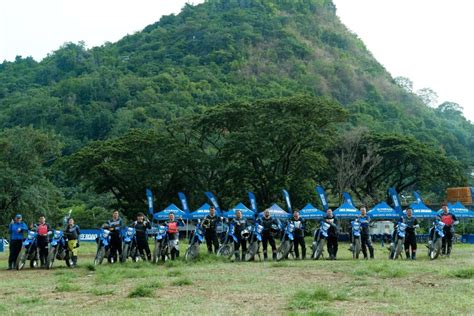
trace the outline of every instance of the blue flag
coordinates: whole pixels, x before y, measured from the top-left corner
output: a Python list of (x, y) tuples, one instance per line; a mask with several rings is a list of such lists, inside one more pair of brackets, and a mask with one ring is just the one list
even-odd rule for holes
[(182, 192), (178, 192), (178, 195), (180, 199), (182, 206), (183, 212), (184, 210), (186, 214), (189, 214), (190, 212), (188, 205), (187, 199), (184, 193)]
[(210, 201), (214, 206), (216, 209), (219, 214), (220, 212), (220, 208), (216, 198), (212, 192), (205, 192), (205, 194)]
[(344, 201), (348, 203), (354, 207), (355, 207), (354, 203), (350, 194), (346, 192), (344, 192), (342, 193), (344, 200)]
[(414, 196), (417, 202), (417, 203), (422, 204), (423, 202), (423, 201), (420, 194), (418, 193), (420, 192), (414, 191)]
[(322, 206), (323, 210), (325, 211), (329, 209), (329, 207), (327, 197), (324, 189), (322, 186), (318, 185), (317, 187), (316, 185), (316, 191), (320, 199)]
[(152, 215), (154, 214), (153, 196), (153, 194), (151, 190), (147, 188), (146, 191), (147, 200), (148, 206), (148, 213)]
[(251, 208), (254, 213), (257, 213), (257, 205), (256, 198), (253, 192), (248, 192), (248, 196), (250, 201)]
[(402, 213), (402, 209), (400, 201), (398, 195), (396, 191), (393, 187), (390, 187), (388, 190), (389, 196), (391, 197), (393, 204), (395, 210), (401, 214)]
[(292, 212), (292, 210), (290, 198), (289, 193), (284, 189), (283, 188), (283, 193), (287, 206), (289, 212)]

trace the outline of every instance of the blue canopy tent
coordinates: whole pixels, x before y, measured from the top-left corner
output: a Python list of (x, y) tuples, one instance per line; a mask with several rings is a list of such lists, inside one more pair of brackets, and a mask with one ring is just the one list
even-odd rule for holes
[(166, 220), (170, 217), (169, 216), (170, 213), (174, 213), (176, 219), (181, 218), (185, 219), (187, 218), (187, 214), (176, 206), (176, 205), (172, 203), (166, 208), (162, 211), (158, 212), (153, 215), (154, 220)]
[[(466, 208), (462, 203), (459, 201), (452, 205), (448, 205), (449, 211), (454, 214), (457, 218), (474, 218), (474, 212)], [(437, 213), (440, 214), (441, 214), (442, 210), (441, 210)]]
[[(288, 219), (291, 215), (291, 214), (285, 211), (279, 206), (276, 203), (265, 210), (268, 210), (270, 212), (270, 216), (274, 218), (281, 219)], [(261, 212), (260, 214), (259, 212), (259, 217), (263, 217), (263, 213), (265, 212)]]
[(326, 215), (325, 212), (322, 211), (313, 206), (311, 203), (308, 203), (304, 208), (299, 211), (300, 217), (304, 218), (305, 219), (321, 219)]
[[(209, 214), (209, 210), (210, 206), (208, 203), (204, 203), (202, 206), (193, 212), (190, 213), (189, 216), (190, 219), (202, 219)], [(216, 208), (216, 215), (218, 215), (219, 217), (219, 213)]]
[[(437, 216), (437, 213), (432, 210), (433, 209), (428, 208), (425, 204), (421, 203), (413, 203), (409, 205), (412, 208), (413, 212), (413, 216), (419, 218), (433, 218)], [(406, 210), (405, 209), (404, 214), (406, 214)]]
[(380, 202), (371, 209), (367, 214), (371, 219), (397, 219), (401, 216), (400, 215), (396, 210), (391, 207), (385, 202)]
[(360, 216), (360, 211), (358, 210), (348, 202), (346, 201), (338, 208), (333, 212), (334, 215), (339, 218), (345, 218), (349, 219), (354, 218)]
[(254, 219), (255, 217), (255, 213), (244, 205), (243, 203), (239, 203), (233, 208), (223, 214), (225, 218), (235, 218), (235, 214), (237, 210), (240, 210), (244, 218), (249, 218)]

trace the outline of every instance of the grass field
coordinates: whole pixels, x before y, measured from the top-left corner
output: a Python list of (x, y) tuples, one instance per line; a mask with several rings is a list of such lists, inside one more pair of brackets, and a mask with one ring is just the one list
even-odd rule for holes
[[(92, 263), (95, 249), (95, 245), (82, 243), (80, 249), (79, 268), (69, 270), (62, 261), (52, 271), (26, 268), (21, 271), (6, 271), (6, 253), (0, 254), (0, 314), (63, 314), (82, 314), (86, 315), (109, 314), (128, 315), (132, 313), (151, 314), (278, 314), (342, 315), (353, 314), (363, 315), (382, 314), (459, 315), (474, 315), (474, 246), (456, 244), (451, 258), (444, 258), (430, 262), (427, 258), (424, 246), (420, 245), (419, 259), (415, 261), (388, 261), (386, 250), (376, 245), (376, 259), (369, 261), (351, 261), (347, 244), (341, 244), (337, 261), (302, 261), (234, 263), (204, 254), (204, 247), (201, 248), (201, 256), (197, 262), (189, 263), (180, 260), (159, 265), (154, 265), (144, 262), (109, 265), (94, 267)], [(182, 254), (185, 247), (182, 243)]]

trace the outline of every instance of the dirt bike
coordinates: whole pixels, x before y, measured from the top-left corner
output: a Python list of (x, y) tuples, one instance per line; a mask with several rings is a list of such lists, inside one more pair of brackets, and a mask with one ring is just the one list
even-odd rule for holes
[(97, 248), (96, 255), (94, 261), (94, 265), (98, 265), (102, 264), (103, 260), (109, 256), (110, 250), (110, 240), (111, 238), (109, 229), (102, 228), (99, 234), (97, 241)]
[(31, 261), (30, 262), (30, 268), (37, 268), (39, 260), (38, 254), (39, 255), (37, 247), (37, 234), (35, 231), (29, 230), (27, 236), (27, 238), (23, 241), (21, 250), (17, 258), (16, 265), (17, 270), (21, 270), (24, 266), (27, 260)]
[(292, 254), (293, 247), (293, 243), (294, 237), (293, 233), (295, 228), (294, 224), (292, 222), (288, 222), (283, 233), (282, 240), (281, 238), (281, 243), (277, 250), (277, 261), (281, 261), (282, 259), (286, 259), (291, 252)]
[(235, 228), (233, 223), (232, 223), (227, 226), (227, 231), (225, 235), (224, 239), (219, 248), (217, 252), (217, 256), (222, 256), (230, 258), (234, 253), (234, 242), (235, 242), (239, 241), (235, 235)]
[(159, 225), (157, 228), (157, 233), (154, 239), (153, 264), (154, 263), (158, 263), (160, 260), (165, 261), (168, 257), (169, 259), (169, 241), (167, 231), (167, 226), (163, 225)]
[(204, 234), (199, 221), (192, 235), (190, 236), (189, 245), (185, 253), (185, 260), (188, 261), (195, 259), (198, 256), (199, 252), (199, 248), (204, 239)]
[(246, 252), (245, 257), (245, 261), (250, 261), (254, 260), (256, 255), (258, 256), (259, 260), (261, 259), (259, 250), (262, 239), (263, 226), (258, 223), (254, 223), (256, 224), (251, 227), (250, 228), (249, 245)]
[(72, 266), (72, 262), (67, 245), (67, 240), (64, 236), (63, 232), (60, 230), (55, 230), (53, 233), (53, 237), (50, 243), (50, 248), (48, 254), (46, 268), (50, 270), (53, 266), (55, 259), (64, 260), (67, 266), (70, 267)]
[(136, 237), (136, 232), (135, 228), (131, 227), (127, 227), (124, 232), (122, 236), (122, 254), (120, 260), (122, 263), (126, 262), (127, 258), (131, 257), (134, 262), (138, 262), (138, 253)]
[(395, 238), (394, 242), (389, 246), (390, 250), (389, 259), (395, 260), (399, 257), (402, 257), (402, 255), (404, 248), (404, 244), (406, 232), (407, 224), (400, 222), (397, 226), (396, 231)]
[(437, 220), (433, 223), (433, 227), (431, 229), (432, 234), (432, 238), (429, 239), (427, 247), (428, 247), (428, 257), (432, 260), (436, 259), (440, 254), (441, 252), (442, 244), (442, 240), (445, 235), (444, 231), (444, 227), (445, 225), (441, 220)]
[(316, 260), (320, 259), (323, 255), (324, 247), (326, 244), (328, 236), (329, 230), (331, 226), (330, 224), (325, 222), (326, 221), (322, 221), (320, 222), (320, 226), (315, 232), (313, 237), (312, 252), (313, 250), (312, 257), (315, 261)]
[(356, 220), (351, 222), (352, 237), (350, 250), (351, 250), (353, 257), (353, 259), (358, 259), (361, 251), (361, 226), (360, 221)]

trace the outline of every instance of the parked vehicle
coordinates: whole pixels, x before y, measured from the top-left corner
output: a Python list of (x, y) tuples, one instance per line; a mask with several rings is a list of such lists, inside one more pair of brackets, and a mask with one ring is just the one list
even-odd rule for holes
[(136, 236), (136, 232), (135, 228), (131, 227), (127, 227), (124, 232), (122, 236), (122, 254), (120, 260), (122, 263), (127, 261), (126, 260), (130, 257), (134, 262), (138, 261), (138, 254)]
[(293, 250), (293, 243), (294, 237), (293, 233), (295, 228), (293, 223), (289, 222), (288, 222), (283, 232), (281, 243), (277, 250), (277, 261), (288, 258), (288, 256)]
[(395, 240), (391, 243), (390, 248), (389, 260), (390, 259), (395, 260), (400, 257), (402, 257), (402, 253), (404, 252), (404, 244), (406, 232), (407, 224), (400, 222), (399, 222), (396, 229)]
[(110, 230), (105, 228), (102, 228), (99, 235), (97, 239), (97, 249), (95, 259), (93, 264), (98, 265), (102, 264), (103, 260), (109, 256), (110, 250), (110, 241), (111, 237), (110, 234)]
[(442, 244), (442, 240), (445, 235), (444, 231), (444, 227), (445, 225), (441, 220), (437, 219), (434, 223), (433, 221), (433, 226), (431, 229), (432, 234), (429, 234), (433, 237), (429, 239), (428, 244), (428, 257), (432, 260), (436, 259), (440, 254), (441, 252)]
[(361, 225), (359, 221), (355, 220), (351, 222), (351, 229), (352, 235), (351, 233), (352, 238), (351, 243), (351, 250), (353, 257), (353, 259), (358, 259), (361, 251)]
[(230, 258), (234, 253), (234, 242), (235, 242), (239, 241), (235, 235), (235, 228), (233, 223), (232, 223), (227, 226), (227, 230), (224, 238), (223, 241), (220, 246), (217, 253), (218, 256), (222, 256)]
[(154, 263), (156, 263), (162, 260), (164, 261), (169, 258), (169, 240), (167, 230), (167, 226), (163, 225), (159, 225), (157, 228), (157, 233), (154, 239), (153, 264)]
[(199, 248), (204, 239), (204, 233), (200, 222), (198, 222), (194, 231), (189, 240), (189, 245), (185, 253), (185, 259), (186, 261), (195, 259), (198, 256), (199, 252)]
[(321, 221), (320, 223), (320, 227), (316, 230), (313, 236), (312, 252), (312, 257), (315, 261), (321, 258), (323, 254), (324, 248), (326, 244), (328, 236), (328, 232), (331, 225), (325, 222), (326, 221)]
[(55, 259), (60, 260), (64, 260), (67, 266), (71, 268), (72, 262), (67, 245), (67, 240), (64, 235), (62, 230), (54, 230), (52, 239), (50, 242), (50, 248), (48, 254), (47, 263), (46, 265), (47, 269), (52, 269)]
[(262, 239), (263, 226), (256, 222), (253, 226), (249, 227), (250, 232), (249, 241), (249, 245), (246, 252), (245, 259), (246, 261), (250, 261), (254, 260), (256, 255), (261, 259), (259, 249), (260, 251), (260, 246)]
[(39, 260), (39, 255), (37, 247), (37, 234), (34, 230), (29, 230), (26, 238), (22, 244), (22, 248), (17, 258), (16, 267), (19, 271), (23, 268), (27, 260), (31, 261), (30, 262), (30, 268), (37, 268)]

